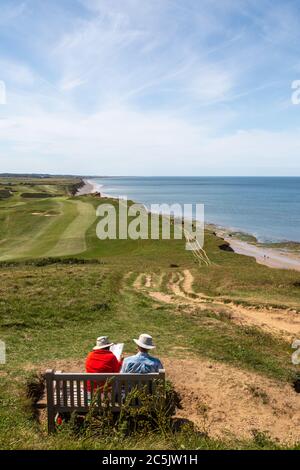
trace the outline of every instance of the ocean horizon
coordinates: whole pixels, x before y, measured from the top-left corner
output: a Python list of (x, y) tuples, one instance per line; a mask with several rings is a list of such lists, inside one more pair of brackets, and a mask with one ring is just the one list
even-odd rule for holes
[(300, 177), (232, 177), (228, 176), (210, 177), (164, 177), (143, 177), (137, 176), (127, 177), (117, 176), (109, 177), (93, 178), (93, 182), (99, 186), (99, 191), (103, 194), (115, 197), (125, 197), (143, 204), (148, 208), (153, 204), (204, 204), (205, 212), (205, 223), (210, 224), (255, 236), (259, 242), (271, 243), (292, 241), (300, 243)]

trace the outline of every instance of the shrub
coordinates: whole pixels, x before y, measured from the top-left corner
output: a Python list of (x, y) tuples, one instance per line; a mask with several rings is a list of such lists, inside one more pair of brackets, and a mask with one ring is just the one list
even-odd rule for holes
[(32, 419), (39, 422), (40, 420), (40, 415), (39, 410), (37, 406), (38, 402), (43, 398), (45, 391), (45, 375), (38, 372), (33, 372), (26, 378), (25, 389), (25, 394), (21, 397), (24, 409), (29, 413)]
[(43, 397), (45, 390), (45, 378), (44, 374), (33, 372), (26, 380), (26, 398), (30, 400), (32, 404), (33, 405), (37, 404), (39, 400)]
[(251, 430), (253, 438), (253, 442), (256, 447), (260, 449), (272, 449), (274, 450), (279, 448), (278, 444), (276, 441), (272, 440), (270, 436), (267, 432), (263, 432), (256, 429)]
[[(107, 381), (103, 388), (98, 388), (95, 393), (91, 402), (88, 414), (86, 416), (83, 429), (84, 433), (87, 437), (96, 436), (107, 437), (112, 435), (116, 433), (115, 421), (116, 420), (111, 408), (111, 401), (110, 394), (111, 392), (110, 381)], [(101, 406), (97, 406), (99, 405), (100, 394), (101, 396)]]
[[(84, 434), (87, 438), (94, 437), (98, 437), (110, 439), (113, 437), (120, 438), (127, 436), (137, 435), (141, 436), (150, 433), (157, 432), (165, 437), (174, 431), (173, 424), (173, 417), (177, 408), (181, 408), (181, 399), (170, 382), (163, 384), (160, 382), (155, 382), (155, 393), (149, 394), (146, 386), (140, 388), (135, 387), (128, 393), (122, 406), (119, 415), (112, 412), (110, 393), (112, 391), (108, 380), (102, 390), (99, 388), (94, 395), (90, 407), (89, 411), (85, 418), (83, 427), (78, 426), (80, 420), (74, 416), (72, 420), (73, 424), (73, 430)], [(101, 406), (98, 406), (100, 398), (101, 393)]]

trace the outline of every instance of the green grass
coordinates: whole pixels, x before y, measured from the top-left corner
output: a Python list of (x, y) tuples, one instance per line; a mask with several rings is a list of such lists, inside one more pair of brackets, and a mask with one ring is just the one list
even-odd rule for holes
[[(209, 267), (199, 267), (190, 252), (185, 251), (183, 241), (119, 240), (98, 241), (96, 234), (95, 210), (100, 200), (90, 196), (75, 198), (70, 197), (70, 188), (77, 180), (34, 180), (7, 179), (0, 181), (15, 191), (11, 197), (0, 201), (0, 260), (17, 261), (11, 265), (0, 264), (0, 337), (7, 344), (7, 364), (0, 367), (0, 448), (72, 448), (215, 448), (270, 448), (277, 447), (263, 436), (256, 436), (249, 442), (234, 441), (224, 442), (208, 439), (191, 432), (165, 438), (153, 434), (145, 439), (131, 438), (121, 442), (87, 441), (76, 439), (66, 430), (55, 436), (46, 436), (45, 424), (37, 425), (24, 403), (24, 387), (29, 371), (45, 369), (56, 361), (83, 360), (91, 348), (97, 335), (107, 334), (115, 341), (126, 341), (126, 354), (135, 351), (132, 339), (142, 331), (148, 331), (153, 334), (159, 347), (159, 356), (178, 357), (177, 343), (185, 348), (184, 353), (193, 357), (213, 359), (281, 381), (290, 381), (296, 369), (290, 363), (290, 345), (286, 342), (254, 328), (236, 325), (209, 310), (192, 312), (166, 304), (160, 304), (132, 289), (132, 283), (139, 273), (148, 272), (171, 275), (174, 271), (170, 266), (175, 263), (179, 270), (190, 269), (195, 277), (195, 289), (208, 295), (253, 305), (272, 304), (299, 309), (299, 288), (293, 285), (300, 280), (299, 272), (273, 270), (257, 264), (250, 258), (221, 251), (218, 246), (223, 242), (210, 232), (206, 232), (205, 249), (213, 264)], [(72, 257), (92, 261), (86, 264), (43, 263), (41, 258), (51, 256)], [(21, 200), (20, 193), (29, 191), (48, 192), (61, 196), (44, 199)], [(29, 260), (39, 258), (41, 266), (34, 262), (30, 265)], [(32, 215), (37, 212), (54, 216)], [(102, 263), (92, 263), (96, 259)]]
[[(93, 344), (95, 337), (103, 333), (108, 334), (115, 341), (125, 341), (127, 354), (135, 350), (131, 339), (143, 331), (151, 331), (159, 345), (159, 355), (179, 357), (174, 345), (179, 344), (186, 348), (185, 354), (198, 355), (200, 363), (202, 356), (233, 364), (237, 367), (252, 370), (283, 381), (289, 380), (293, 370), (289, 365), (289, 345), (255, 329), (239, 327), (216, 319), (211, 323), (212, 316), (208, 311), (192, 317), (184, 312), (174, 312), (171, 307), (158, 306), (147, 298), (134, 293), (124, 285), (123, 276), (124, 272), (99, 265), (66, 266), (56, 265), (43, 267), (4, 268), (0, 270), (1, 300), (0, 304), (1, 320), (1, 337), (7, 344), (7, 365), (0, 369), (3, 374), (1, 378), (0, 443), (1, 448), (42, 448), (81, 447), (84, 443), (73, 443), (72, 439), (60, 441), (58, 437), (45, 437), (45, 426), (40, 429), (23, 406), (22, 396), (26, 377), (32, 368), (44, 369), (56, 361), (83, 360)], [(7, 432), (13, 428), (13, 434)], [(158, 442), (154, 439), (156, 447)]]
[(68, 201), (69, 203), (74, 205), (76, 209), (76, 216), (63, 232), (60, 232), (60, 235), (56, 244), (53, 248), (44, 254), (47, 256), (63, 256), (72, 255), (85, 252), (87, 248), (86, 239), (86, 233), (89, 227), (92, 225), (96, 218), (95, 209), (91, 203), (81, 201), (78, 198), (76, 201), (72, 200)]
[[(114, 341), (124, 340), (127, 344), (128, 353), (135, 350), (131, 339), (142, 329), (153, 333), (160, 345), (160, 352), (164, 355), (178, 355), (175, 344), (181, 344), (188, 352), (234, 364), (240, 367), (251, 369), (281, 380), (288, 380), (294, 370), (289, 365), (289, 345), (267, 334), (253, 328), (239, 326), (213, 317), (210, 311), (189, 314), (184, 311), (175, 313), (172, 306), (158, 305), (150, 299), (132, 291), (124, 286), (124, 271), (112, 270), (104, 265), (61, 266), (55, 265), (43, 267), (6, 268), (0, 271), (0, 282), (5, 289), (1, 288), (1, 337), (6, 341), (9, 364), (17, 365), (21, 356), (23, 362), (38, 363), (48, 360), (85, 357), (91, 346), (95, 335), (101, 334), (104, 324), (106, 333), (113, 337)], [(64, 346), (61, 347), (62, 337)]]
[[(24, 187), (18, 182), (14, 183), (14, 196), (7, 202), (0, 201), (0, 225), (1, 229), (0, 248), (0, 260), (32, 258), (44, 256), (56, 256), (80, 253), (86, 250), (85, 233), (95, 219), (95, 213), (92, 205), (77, 198), (70, 199), (63, 184), (57, 185), (52, 185), (47, 183), (45, 187), (51, 196), (45, 199), (31, 198), (22, 203), (22, 191)], [(30, 183), (29, 187), (31, 194), (39, 196), (41, 185)], [(64, 197), (60, 197), (60, 191), (66, 193)], [(71, 187), (73, 182), (69, 180), (69, 187)]]

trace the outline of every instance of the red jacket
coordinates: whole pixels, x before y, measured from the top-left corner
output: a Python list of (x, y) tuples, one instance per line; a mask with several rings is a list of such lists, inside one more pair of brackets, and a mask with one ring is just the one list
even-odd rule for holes
[(86, 360), (86, 373), (118, 373), (122, 365), (122, 362), (119, 362), (113, 353), (108, 350), (103, 349), (99, 350), (95, 350), (89, 353)]
[[(116, 357), (112, 352), (108, 350), (103, 349), (101, 350), (94, 350), (88, 354), (86, 361), (86, 373), (117, 373), (121, 370), (122, 362), (119, 362)], [(103, 387), (105, 382), (92, 382), (94, 390), (99, 387)], [(91, 383), (89, 380), (87, 383), (87, 390), (91, 392)]]

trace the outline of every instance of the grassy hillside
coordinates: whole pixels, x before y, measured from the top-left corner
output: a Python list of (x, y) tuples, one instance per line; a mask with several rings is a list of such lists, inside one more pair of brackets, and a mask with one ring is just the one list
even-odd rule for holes
[[(253, 324), (234, 321), (227, 313), (227, 305), (251, 307), (251, 312), (269, 305), (284, 310), (286, 316), (291, 309), (299, 310), (299, 272), (272, 270), (257, 264), (253, 259), (220, 250), (221, 240), (210, 232), (206, 233), (205, 248), (212, 264), (208, 267), (199, 265), (191, 253), (185, 250), (183, 241), (121, 240), (100, 242), (96, 236), (96, 208), (100, 201), (93, 196), (73, 197), (70, 192), (77, 180), (2, 179), (0, 189), (11, 191), (8, 197), (0, 198), (0, 338), (7, 343), (7, 364), (0, 367), (0, 448), (124, 448), (128, 447), (169, 448), (189, 447), (217, 448), (228, 447), (247, 448), (273, 447), (269, 441), (246, 441), (236, 436), (229, 441), (204, 438), (196, 433), (183, 433), (168, 439), (155, 436), (140, 441), (135, 439), (122, 442), (84, 441), (74, 439), (67, 431), (55, 436), (47, 437), (45, 419), (38, 425), (24, 401), (25, 380), (32, 370), (43, 370), (49, 367), (71, 368), (79, 362), (83, 364), (85, 357), (98, 335), (107, 334), (115, 341), (126, 341), (126, 354), (135, 351), (132, 339), (144, 331), (153, 334), (158, 345), (157, 353), (168, 361), (188, 357), (198, 361), (211, 360), (285, 384), (291, 382), (296, 372), (290, 361), (290, 342), (287, 336), (274, 334)], [(184, 286), (183, 271), (193, 275), (193, 292)], [(37, 197), (24, 197), (28, 192)]]

